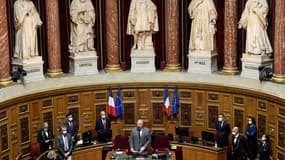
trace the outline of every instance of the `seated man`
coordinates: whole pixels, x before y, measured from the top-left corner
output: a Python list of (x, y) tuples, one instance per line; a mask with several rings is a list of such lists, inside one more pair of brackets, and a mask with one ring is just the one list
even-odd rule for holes
[(134, 127), (131, 131), (130, 140), (129, 144), (130, 143), (131, 152), (136, 153), (134, 154), (139, 154), (143, 155), (147, 154), (147, 150), (149, 145), (150, 145), (151, 141), (151, 134), (149, 129), (143, 126), (143, 120), (139, 119), (137, 122), (137, 127)]
[(110, 120), (107, 116), (106, 118), (106, 114), (105, 111), (101, 111), (100, 114), (101, 115), (99, 119), (97, 119), (95, 129), (98, 133), (98, 140), (103, 142), (107, 142), (107, 141), (111, 140), (112, 137), (111, 124)]

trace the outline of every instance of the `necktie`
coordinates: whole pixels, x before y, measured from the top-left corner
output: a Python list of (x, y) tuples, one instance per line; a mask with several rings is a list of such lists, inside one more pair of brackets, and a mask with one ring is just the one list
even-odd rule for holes
[(64, 148), (65, 151), (68, 151), (69, 148), (68, 147), (67, 136), (63, 136)]
[(103, 126), (105, 130), (106, 128), (106, 121), (107, 120), (103, 119)]
[(72, 130), (73, 126), (72, 122), (69, 122), (70, 127)]

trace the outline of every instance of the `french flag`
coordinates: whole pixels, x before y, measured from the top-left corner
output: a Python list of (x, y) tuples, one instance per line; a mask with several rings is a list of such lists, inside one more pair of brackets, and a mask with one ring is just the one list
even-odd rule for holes
[(110, 88), (108, 102), (108, 114), (114, 116), (112, 117), (116, 117), (116, 110), (113, 96), (112, 92), (112, 88)]
[(169, 99), (168, 87), (165, 88), (164, 102), (164, 106), (162, 107), (162, 111), (166, 113), (168, 115), (166, 116), (171, 116), (171, 111)]

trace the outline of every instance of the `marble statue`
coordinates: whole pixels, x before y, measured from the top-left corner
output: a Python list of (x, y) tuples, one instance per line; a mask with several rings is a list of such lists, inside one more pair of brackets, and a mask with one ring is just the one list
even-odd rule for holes
[(71, 41), (69, 47), (70, 52), (76, 53), (88, 51), (95, 51), (94, 44), (94, 38), (95, 36), (93, 26), (94, 28), (95, 22), (95, 10), (91, 1), (92, 0), (73, 0), (71, 3), (70, 9), (71, 25), (71, 32), (70, 39)]
[(265, 0), (248, 0), (246, 3), (245, 8), (243, 12), (240, 20), (238, 24), (238, 28), (240, 29), (242, 28), (246, 29), (247, 33), (246, 38), (246, 50), (245, 48), (246, 53), (257, 55), (267, 55), (272, 53), (273, 51), (266, 31), (267, 27), (267, 20), (266, 18), (269, 10), (267, 1)]
[(158, 24), (157, 6), (150, 0), (132, 0), (130, 6), (128, 18), (127, 30), (127, 34), (129, 35), (133, 35), (134, 39), (134, 44), (133, 49), (144, 49), (145, 47), (145, 43), (147, 38), (152, 36), (152, 34), (158, 31), (159, 31)]
[(36, 8), (31, 0), (16, 0), (14, 4), (14, 12), (15, 32), (15, 43), (14, 58), (19, 59), (27, 60), (33, 57), (39, 56), (38, 50), (37, 29), (38, 28), (42, 25), (42, 22)]
[(216, 28), (217, 12), (213, 0), (192, 0), (188, 8), (188, 12), (192, 20), (190, 38), (189, 46), (189, 50), (198, 50), (211, 51), (215, 50), (215, 38)]

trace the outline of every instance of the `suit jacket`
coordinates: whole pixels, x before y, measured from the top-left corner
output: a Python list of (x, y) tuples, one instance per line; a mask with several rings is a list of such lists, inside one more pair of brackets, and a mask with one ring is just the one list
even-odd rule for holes
[(247, 146), (245, 138), (241, 135), (238, 135), (236, 142), (235, 144), (234, 141), (235, 137), (233, 137), (233, 143), (232, 141), (233, 147), (233, 158), (236, 160), (244, 160), (246, 158), (247, 150)]
[(63, 136), (61, 133), (57, 138), (57, 148), (59, 152), (59, 159), (62, 160), (64, 159), (64, 154), (68, 152), (70, 152), (70, 156), (72, 154), (72, 150), (73, 146), (72, 141), (71, 134), (67, 133), (66, 137), (67, 136), (68, 145), (68, 149), (66, 152), (65, 149), (63, 138)]
[(260, 143), (258, 146), (258, 152), (260, 156), (260, 160), (270, 160), (271, 152), (271, 147), (269, 143), (264, 143), (266, 144)]
[(227, 147), (229, 145), (228, 142), (228, 137), (230, 133), (230, 127), (228, 123), (224, 121), (223, 120), (223, 124), (222, 127), (220, 123), (218, 123), (216, 124), (217, 136), (217, 143), (218, 147)]
[(76, 139), (77, 138), (78, 130), (78, 125), (76, 121), (74, 119), (72, 122), (72, 126), (69, 125), (69, 121), (67, 121), (66, 120), (65, 125), (67, 128), (67, 132), (71, 134), (71, 136), (75, 138)]
[(132, 148), (136, 151), (139, 151), (141, 147), (144, 147), (146, 151), (151, 142), (151, 136), (150, 131), (149, 129), (144, 127), (140, 130), (142, 130), (142, 132), (141, 136), (139, 136), (139, 132), (137, 128), (138, 127), (136, 127), (131, 130), (130, 140), (129, 144), (130, 142), (130, 148)]
[(106, 127), (104, 130), (104, 126), (101, 118), (97, 119), (95, 129), (97, 132), (100, 131), (106, 131), (111, 129), (111, 122), (109, 118), (107, 116), (105, 120), (106, 120)]
[[(50, 145), (52, 148), (53, 146), (53, 142), (54, 136), (52, 130), (50, 129), (47, 130), (48, 135), (47, 137), (43, 128), (39, 130), (38, 135), (38, 142), (40, 143), (40, 147), (41, 153), (42, 153), (48, 150)], [(48, 140), (50, 141), (46, 143), (45, 141)]]

